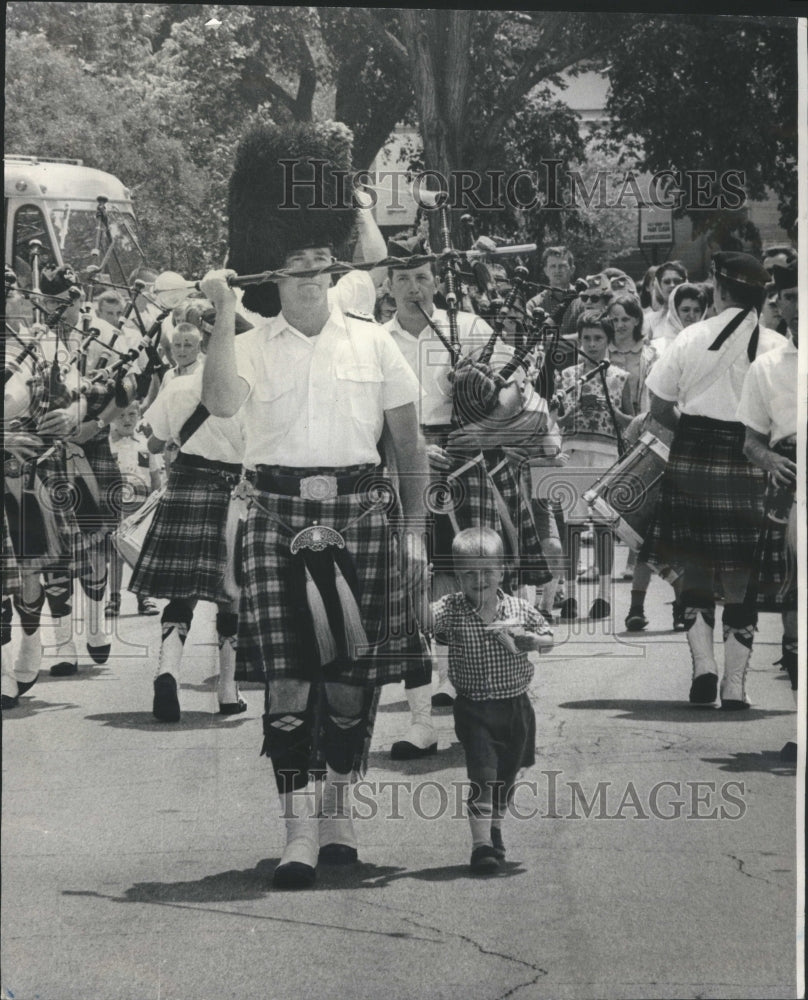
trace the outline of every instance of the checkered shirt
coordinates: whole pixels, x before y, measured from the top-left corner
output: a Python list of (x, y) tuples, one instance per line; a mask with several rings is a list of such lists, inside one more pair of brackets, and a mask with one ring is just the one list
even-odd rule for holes
[[(533, 665), (525, 653), (514, 653), (504, 644), (500, 633), (483, 622), (471, 604), (462, 593), (452, 593), (433, 603), (433, 632), (436, 642), (449, 646), (449, 677), (458, 693), (472, 700), (482, 701), (515, 697), (527, 691), (533, 676)], [(526, 631), (546, 636), (551, 631), (540, 614), (526, 601), (506, 595), (498, 589), (498, 604), (494, 621), (519, 621)]]

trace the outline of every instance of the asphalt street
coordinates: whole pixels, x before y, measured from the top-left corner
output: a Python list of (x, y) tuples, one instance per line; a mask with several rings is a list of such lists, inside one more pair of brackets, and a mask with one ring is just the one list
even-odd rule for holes
[(537, 765), (526, 773), (504, 831), (508, 859), (495, 877), (479, 878), (469, 873), (470, 839), (460, 808), (465, 767), (448, 708), (436, 712), (440, 751), (416, 763), (391, 761), (388, 751), (409, 725), (403, 685), (384, 689), (367, 778), (354, 790), (361, 863), (350, 868), (323, 869), (313, 890), (293, 893), (272, 890), (271, 876), (284, 842), (270, 766), (260, 755), (262, 691), (253, 684), (243, 692), (250, 710), (234, 718), (217, 715), (214, 607), (201, 604), (186, 646), (179, 725), (158, 724), (151, 716), (151, 685), (160, 634), (159, 618), (137, 617), (134, 595), (125, 594), (109, 663), (97, 667), (84, 655), (77, 678), (51, 678), (46, 669), (17, 709), (3, 713), (2, 997), (17, 1000), (215, 1000), (257, 998), (428, 1000), (589, 1000), (593, 998), (787, 998), (796, 996), (796, 768), (780, 760), (782, 745), (796, 738), (796, 700), (779, 667), (780, 622), (776, 615), (762, 615), (749, 678), (752, 709), (740, 714), (688, 706), (690, 664), (685, 637), (670, 630), (672, 591), (655, 577), (647, 601), (649, 628), (641, 635), (623, 632), (630, 584), (614, 584), (615, 621), (555, 626), (555, 650), (538, 658), (532, 694), (537, 716)]

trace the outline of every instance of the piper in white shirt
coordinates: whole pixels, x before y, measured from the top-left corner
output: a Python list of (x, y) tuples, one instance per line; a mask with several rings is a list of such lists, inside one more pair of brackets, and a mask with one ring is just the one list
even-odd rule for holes
[[(394, 540), (382, 496), (372, 489), (380, 457), (377, 444), (383, 430), (400, 474), (400, 502), (405, 519), (423, 531), (426, 460), (419, 439), (415, 406), (419, 386), (397, 347), (381, 329), (328, 308), (332, 248), (342, 246), (354, 228), (354, 212), (338, 209), (333, 166), (350, 170), (350, 134), (340, 125), (322, 123), (290, 127), (256, 126), (241, 142), (230, 187), (230, 264), (244, 273), (283, 268), (293, 275), (245, 289), (244, 306), (269, 318), (268, 324), (234, 340), (236, 295), (227, 283), (228, 271), (209, 272), (200, 288), (218, 310), (204, 375), (203, 401), (211, 412), (225, 417), (242, 410), (247, 436), (245, 465), (255, 470), (241, 556), (243, 582), (238, 657), (259, 666), (268, 681), (263, 752), (271, 758), (286, 825), (286, 846), (272, 881), (280, 888), (303, 888), (314, 883), (317, 863), (352, 864), (358, 855), (347, 799), (351, 776), (361, 770), (372, 726), (370, 719), (379, 685), (401, 679), (408, 655), (421, 655), (417, 635), (408, 635), (401, 620), (402, 574), (392, 561)], [(314, 184), (320, 205), (279, 211), (284, 198), (284, 173), (280, 161), (300, 153), (311, 158), (319, 148), (327, 168), (316, 172)], [(315, 785), (320, 801), (316, 812), (307, 792), (312, 756), (318, 749), (325, 759), (327, 778)], [(313, 710), (318, 698), (322, 711), (322, 732), (313, 733)], [(414, 572), (426, 570), (423, 556), (413, 550)]]
[(763, 514), (764, 475), (743, 456), (744, 429), (735, 416), (744, 378), (753, 359), (783, 342), (775, 332), (759, 328), (758, 315), (769, 275), (753, 257), (743, 253), (719, 252), (713, 257), (716, 315), (682, 330), (649, 374), (646, 384), (651, 394), (651, 416), (675, 431), (656, 515), (639, 557), (685, 566), (682, 593), (685, 626), (693, 663), (693, 677), (689, 696), (692, 704), (714, 705), (718, 694), (718, 669), (713, 652), (715, 573), (719, 571), (724, 595), (724, 674), (721, 686), (721, 708), (728, 711), (748, 708), (745, 683), (757, 613), (744, 600)]
[[(768, 512), (760, 554), (757, 580), (750, 580), (750, 590), (754, 595), (759, 610), (780, 611), (783, 627), (781, 664), (788, 673), (793, 690), (797, 690), (797, 558), (796, 553), (797, 507), (795, 500), (797, 469), (796, 459), (798, 404), (798, 338), (796, 300), (788, 297), (797, 293), (797, 260), (784, 267), (774, 266), (773, 278), (792, 337), (754, 361), (747, 372), (736, 417), (745, 427), (744, 452), (749, 460), (769, 475)], [(797, 749), (793, 743), (785, 745), (784, 754)], [(793, 311), (787, 309), (793, 300)]]

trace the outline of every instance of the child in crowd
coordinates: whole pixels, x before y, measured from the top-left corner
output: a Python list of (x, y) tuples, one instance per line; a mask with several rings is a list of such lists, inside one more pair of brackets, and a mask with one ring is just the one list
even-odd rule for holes
[[(152, 492), (161, 488), (161, 473), (162, 461), (158, 455), (151, 454), (148, 450), (145, 437), (136, 430), (140, 419), (140, 403), (134, 402), (110, 424), (110, 448), (117, 461), (124, 484), (122, 503), (122, 516), (126, 517), (138, 509)], [(113, 547), (110, 556), (110, 596), (104, 612), (107, 617), (117, 617), (120, 612), (123, 559)], [(152, 598), (138, 596), (138, 614), (150, 616), (158, 614), (158, 610)]]
[(526, 653), (552, 648), (552, 634), (541, 614), (526, 601), (505, 595), (500, 587), (504, 574), (504, 552), (501, 537), (491, 529), (480, 527), (460, 531), (453, 540), (452, 553), (459, 592), (448, 594), (432, 605), (434, 640), (449, 647), (449, 677), (457, 693), (453, 706), (456, 733), (465, 751), (467, 771), (471, 786), (467, 807), (472, 837), (471, 871), (480, 874), (496, 872), (506, 854), (501, 831), (505, 810), (512, 796), (518, 771), (535, 763), (535, 716), (527, 692), (535, 670)]

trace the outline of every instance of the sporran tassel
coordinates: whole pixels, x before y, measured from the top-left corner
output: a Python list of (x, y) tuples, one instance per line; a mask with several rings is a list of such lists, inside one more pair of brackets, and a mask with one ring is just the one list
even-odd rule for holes
[(335, 562), (334, 567), (336, 588), (342, 611), (345, 635), (345, 641), (348, 655), (351, 660), (356, 660), (361, 653), (367, 650), (369, 643), (361, 618), (359, 609), (353, 592), (344, 577), (339, 567)]
[(321, 665), (327, 665), (337, 658), (337, 648), (321, 594), (307, 566), (305, 572), (305, 581), (306, 597), (311, 615), (316, 643), (319, 652)]

